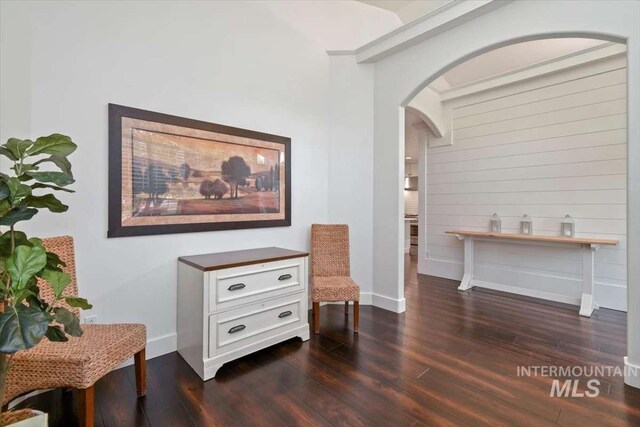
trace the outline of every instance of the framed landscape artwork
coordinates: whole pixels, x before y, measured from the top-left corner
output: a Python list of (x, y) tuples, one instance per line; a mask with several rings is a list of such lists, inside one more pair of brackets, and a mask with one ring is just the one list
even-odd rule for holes
[(132, 108), (109, 103), (109, 224), (108, 237), (116, 237), (233, 229), (291, 226), (291, 155), (289, 138)]

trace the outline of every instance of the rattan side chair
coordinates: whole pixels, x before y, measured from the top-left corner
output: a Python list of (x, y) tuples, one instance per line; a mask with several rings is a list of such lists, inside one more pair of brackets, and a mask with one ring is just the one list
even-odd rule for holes
[(320, 302), (326, 302), (345, 301), (345, 315), (348, 314), (349, 301), (353, 301), (354, 307), (354, 330), (357, 334), (359, 327), (359, 307), (360, 291), (359, 286), (350, 278), (350, 256), (349, 233), (348, 225), (340, 224), (312, 224), (311, 251), (311, 266), (312, 296), (314, 323), (314, 331), (318, 335), (320, 324)]
[[(7, 380), (4, 407), (12, 400), (31, 391), (52, 388), (74, 388), (79, 392), (80, 426), (94, 426), (94, 383), (130, 358), (134, 356), (136, 385), (138, 397), (146, 394), (146, 361), (145, 357), (146, 339), (146, 327), (142, 324), (82, 324), (84, 334), (80, 337), (69, 337), (69, 342), (52, 342), (44, 338), (36, 347), (15, 354)], [(44, 239), (43, 244), (48, 251), (56, 252), (66, 264), (65, 270), (73, 279), (65, 292), (69, 294), (77, 294), (77, 286), (74, 253), (73, 237), (64, 236)], [(53, 290), (42, 280), (39, 284), (44, 300), (50, 300)], [(71, 307), (67, 308), (78, 314), (78, 310)]]

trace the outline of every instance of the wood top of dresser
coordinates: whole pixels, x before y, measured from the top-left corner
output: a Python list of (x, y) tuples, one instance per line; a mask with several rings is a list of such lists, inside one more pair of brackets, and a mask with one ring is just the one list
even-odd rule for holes
[(179, 257), (179, 261), (203, 271), (210, 271), (261, 263), (266, 262), (270, 262), (308, 256), (307, 252), (296, 251), (277, 247), (262, 248), (234, 251)]

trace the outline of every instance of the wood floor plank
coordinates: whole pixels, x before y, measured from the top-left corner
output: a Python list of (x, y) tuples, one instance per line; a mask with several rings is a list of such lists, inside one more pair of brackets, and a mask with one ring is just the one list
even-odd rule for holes
[[(594, 375), (601, 383), (599, 397), (550, 397), (553, 380), (579, 379), (577, 391), (586, 391), (586, 377), (517, 376), (517, 367), (551, 365), (563, 367), (609, 365), (621, 368), (626, 350), (626, 314), (600, 308), (589, 319), (578, 316), (576, 307), (482, 288), (460, 293), (454, 280), (416, 275), (415, 259), (405, 257), (407, 313), (397, 314), (367, 305), (360, 308), (360, 332), (354, 335), (351, 316), (344, 316), (344, 305), (322, 306), (320, 335), (312, 334), (308, 342), (293, 339), (226, 364), (219, 370), (217, 378), (204, 383), (176, 352), (148, 361), (148, 396), (136, 399), (133, 367), (118, 369), (96, 383), (96, 426), (390, 426), (465, 426), (496, 425), (541, 426), (640, 426), (640, 391), (625, 385), (621, 376)], [(50, 412), (50, 427), (78, 425), (75, 394), (54, 390), (27, 399), (17, 407), (32, 407)]]

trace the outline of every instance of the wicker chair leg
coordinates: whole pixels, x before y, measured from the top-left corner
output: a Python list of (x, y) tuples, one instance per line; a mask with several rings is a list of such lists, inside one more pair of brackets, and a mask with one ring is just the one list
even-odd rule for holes
[(93, 385), (85, 389), (78, 389), (79, 393), (79, 425), (82, 427), (94, 427), (94, 385)]
[(348, 315), (349, 305), (349, 301), (345, 301), (345, 315)]
[(320, 318), (320, 311), (319, 302), (313, 302), (313, 306), (314, 326), (314, 330), (315, 334), (319, 334)]
[(141, 397), (146, 395), (146, 349), (144, 348), (138, 352), (134, 355), (135, 369), (136, 387), (138, 396)]
[(354, 332), (357, 333), (359, 329), (359, 301), (354, 301)]

